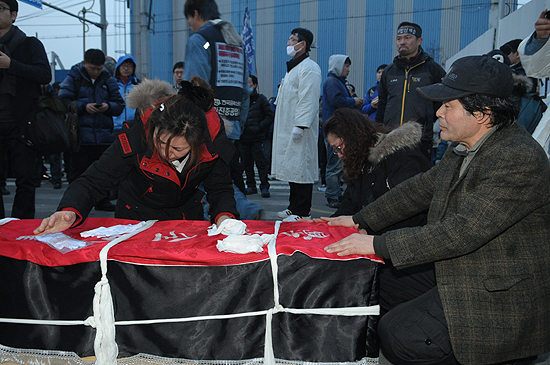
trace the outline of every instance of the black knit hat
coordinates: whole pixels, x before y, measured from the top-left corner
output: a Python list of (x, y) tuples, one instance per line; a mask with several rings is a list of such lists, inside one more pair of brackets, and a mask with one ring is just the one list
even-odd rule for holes
[(17, 0), (0, 0), (6, 3), (9, 7), (11, 12), (12, 11), (18, 12), (18, 4)]
[(417, 89), (424, 98), (434, 101), (442, 102), (461, 98), (473, 94), (481, 94), (494, 97), (506, 98), (511, 96), (513, 88), (513, 79), (510, 67), (492, 58), (485, 56), (468, 56), (455, 61), (440, 83), (418, 88)]
[(291, 31), (291, 35), (292, 34), (296, 35), (299, 39), (301, 41), (306, 41), (306, 52), (309, 52), (312, 44), (314, 36), (313, 36), (312, 32), (307, 29), (303, 28), (296, 28)]

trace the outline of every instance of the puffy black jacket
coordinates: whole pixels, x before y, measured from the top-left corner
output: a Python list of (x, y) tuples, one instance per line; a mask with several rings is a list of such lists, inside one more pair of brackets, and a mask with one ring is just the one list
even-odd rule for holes
[(231, 177), (229, 173), (229, 162), (233, 155), (234, 147), (227, 138), (215, 110), (211, 109), (207, 114), (208, 126), (212, 140), (202, 146), (200, 162), (195, 166), (187, 166), (179, 173), (173, 166), (162, 162), (156, 152), (149, 149), (146, 142), (144, 124), (137, 117), (130, 127), (126, 122), (118, 138), (91, 167), (68, 187), (57, 210), (68, 209), (75, 211), (81, 218), (85, 219), (95, 203), (120, 180), (119, 196), (114, 217), (138, 220), (154, 219), (159, 220), (203, 220), (203, 209), (201, 203), (204, 193), (198, 189), (200, 184), (204, 183), (212, 222), (223, 212), (238, 218)]
[(269, 130), (271, 125), (273, 124), (274, 114), (266, 97), (262, 94), (257, 93), (257, 91), (253, 91), (250, 97), (250, 107), (248, 115), (240, 141), (246, 143), (262, 141), (266, 139), (266, 135)]
[(437, 118), (435, 114), (441, 104), (424, 99), (415, 88), (440, 83), (445, 72), (441, 66), (434, 61), (431, 57), (421, 50), (419, 54), (413, 62), (407, 64), (398, 56), (394, 58), (393, 63), (384, 69), (379, 86), (379, 101), (376, 122), (384, 124), (394, 128), (413, 120), (422, 125), (422, 141), (432, 140), (433, 132), (433, 124)]

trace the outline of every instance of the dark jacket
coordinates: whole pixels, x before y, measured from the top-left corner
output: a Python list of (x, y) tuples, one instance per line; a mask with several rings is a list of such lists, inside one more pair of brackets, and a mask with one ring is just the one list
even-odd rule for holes
[(3, 72), (5, 78), (15, 77), (15, 95), (11, 95), (9, 98), (14, 120), (18, 122), (22, 121), (32, 113), (36, 112), (35, 107), (36, 99), (41, 95), (40, 85), (47, 84), (51, 81), (51, 70), (43, 44), (36, 37), (28, 37), (14, 25), (13, 30), (15, 34), (10, 42), (5, 45), (6, 49), (2, 50), (11, 58), (10, 68)]
[(437, 119), (435, 115), (440, 103), (430, 101), (422, 97), (416, 89), (420, 87), (440, 82), (445, 73), (441, 66), (421, 49), (416, 58), (410, 63), (405, 63), (398, 55), (394, 58), (393, 63), (384, 69), (379, 86), (378, 93), (379, 99), (378, 110), (376, 116), (376, 122), (392, 127), (396, 127), (412, 120), (422, 125), (423, 131), (422, 141), (431, 141), (433, 134), (433, 123)]
[[(353, 215), (404, 181), (431, 168), (431, 164), (417, 147), (420, 142), (421, 134), (421, 126), (416, 123), (407, 123), (401, 127), (385, 135), (381, 135), (375, 147), (371, 148), (367, 161), (365, 161), (364, 172), (359, 179), (349, 182), (342, 198), (341, 205), (332, 216)], [(393, 266), (390, 260), (386, 260), (386, 265), (379, 267), (379, 302), (382, 316), (397, 305), (423, 294), (435, 285), (434, 267), (431, 263), (398, 270)], [(378, 231), (367, 228), (367, 234), (381, 234), (387, 231), (404, 227), (412, 227), (425, 225), (428, 211), (424, 211), (395, 223)]]
[(246, 143), (264, 141), (270, 128), (273, 123), (274, 115), (270, 104), (266, 97), (254, 90), (250, 96), (250, 107), (248, 115), (240, 141)]
[(364, 102), (361, 110), (362, 112), (363, 113), (368, 115), (370, 119), (375, 120), (378, 109), (379, 108), (374, 108), (371, 104), (372, 101), (377, 97), (378, 97), (378, 93), (379, 83), (377, 82), (375, 86), (371, 87), (364, 96)]
[(323, 84), (322, 95), (322, 119), (323, 123), (333, 115), (336, 109), (343, 108), (355, 108), (355, 99), (349, 95), (349, 92), (346, 86), (346, 78), (342, 76), (338, 76), (331, 72), (328, 72), (327, 78)]
[(546, 153), (522, 126), (516, 124), (496, 131), (484, 142), (462, 175), (458, 176), (464, 157), (454, 152), (455, 142), (450, 146), (439, 164), (399, 185), (354, 216), (354, 221), (378, 231), (405, 218), (429, 208), (427, 226), (392, 230), (374, 238), (374, 245), (385, 244), (390, 254), (393, 264), (398, 268), (435, 261), (437, 285), (444, 311), (454, 354), (461, 364), (493, 364), (550, 352), (550, 309), (550, 267), (548, 260), (550, 253), (550, 165)]
[(203, 182), (209, 204), (209, 211), (212, 222), (223, 212), (238, 218), (235, 201), (233, 196), (234, 192), (228, 166), (234, 152), (234, 148), (227, 138), (216, 113), (213, 109), (207, 113), (208, 124), (210, 135), (214, 137), (201, 147), (201, 156), (199, 164), (192, 167), (186, 166), (180, 174), (171, 164), (163, 163), (157, 153), (148, 148), (143, 122), (137, 118), (130, 128), (126, 122), (117, 140), (104, 152), (100, 159), (93, 163), (83, 175), (70, 184), (59, 205), (58, 210), (65, 209), (73, 210), (84, 220), (94, 205), (98, 201), (121, 180), (118, 200), (114, 217), (138, 220), (154, 219), (159, 220), (202, 220), (204, 215), (201, 203), (204, 193), (197, 188)]
[[(113, 130), (113, 116), (117, 116), (122, 113), (124, 106), (124, 102), (119, 91), (119, 87), (114, 79), (105, 68), (93, 84), (90, 78), (82, 63), (80, 63), (72, 67), (64, 81), (62, 82), (59, 94), (60, 99), (68, 106), (73, 100), (77, 101), (81, 139), (82, 145), (109, 145), (114, 141)], [(86, 110), (87, 103), (95, 103), (100, 104), (107, 101), (109, 108), (103, 113), (89, 114)], [(80, 80), (80, 87), (78, 91), (78, 95), (75, 95), (75, 79)]]

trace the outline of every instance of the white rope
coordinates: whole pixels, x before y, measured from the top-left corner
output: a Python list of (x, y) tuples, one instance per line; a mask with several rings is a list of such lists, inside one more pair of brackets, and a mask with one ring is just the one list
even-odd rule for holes
[(94, 350), (98, 365), (115, 365), (118, 354), (118, 347), (115, 340), (115, 324), (113, 302), (109, 283), (107, 277), (107, 255), (109, 250), (117, 244), (151, 227), (157, 221), (153, 220), (148, 220), (143, 226), (112, 241), (101, 250), (99, 256), (102, 276), (100, 281), (95, 286), (95, 293), (93, 301), (93, 316), (86, 319), (85, 324), (90, 326), (96, 329), (96, 334), (94, 342)]

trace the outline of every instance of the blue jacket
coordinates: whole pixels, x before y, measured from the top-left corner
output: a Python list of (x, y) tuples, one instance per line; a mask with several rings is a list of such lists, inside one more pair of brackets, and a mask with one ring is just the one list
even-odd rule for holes
[[(135, 77), (136, 63), (134, 57), (126, 55), (120, 57), (117, 62), (115, 72), (115, 79), (119, 87), (119, 91), (125, 102), (126, 102), (126, 98), (133, 88), (133, 87), (139, 83), (139, 80)], [(134, 119), (135, 109), (126, 106), (122, 112), (119, 116), (114, 116), (113, 119), (114, 130), (117, 131), (121, 130), (122, 126), (125, 121)], [(118, 71), (121, 64), (127, 60), (131, 60), (134, 64), (134, 73), (130, 76), (124, 81), (120, 77), (120, 75)]]
[[(60, 98), (68, 107), (73, 100), (77, 101), (78, 114), (79, 118), (80, 134), (82, 145), (109, 145), (114, 141), (113, 130), (113, 116), (120, 115), (124, 107), (124, 103), (117, 84), (115, 80), (105, 68), (93, 84), (90, 78), (82, 63), (78, 63), (72, 67), (64, 81), (62, 82), (59, 94)], [(106, 102), (110, 105), (106, 112), (102, 113), (89, 114), (86, 110), (87, 103), (101, 103)], [(75, 96), (75, 79), (80, 80), (80, 88)]]
[(341, 76), (338, 77), (332, 73), (329, 73), (323, 85), (323, 91), (322, 98), (323, 102), (322, 107), (322, 119), (323, 123), (334, 114), (335, 110), (343, 107), (350, 108), (354, 108), (355, 104), (354, 98), (350, 97), (347, 89), (345, 83), (346, 78)]
[(361, 110), (363, 113), (368, 115), (370, 119), (375, 120), (376, 116), (377, 108), (373, 108), (371, 104), (372, 100), (374, 100), (377, 96), (378, 98), (378, 91), (379, 83), (377, 82), (375, 86), (374, 86), (365, 94), (364, 99), (365, 99)]

